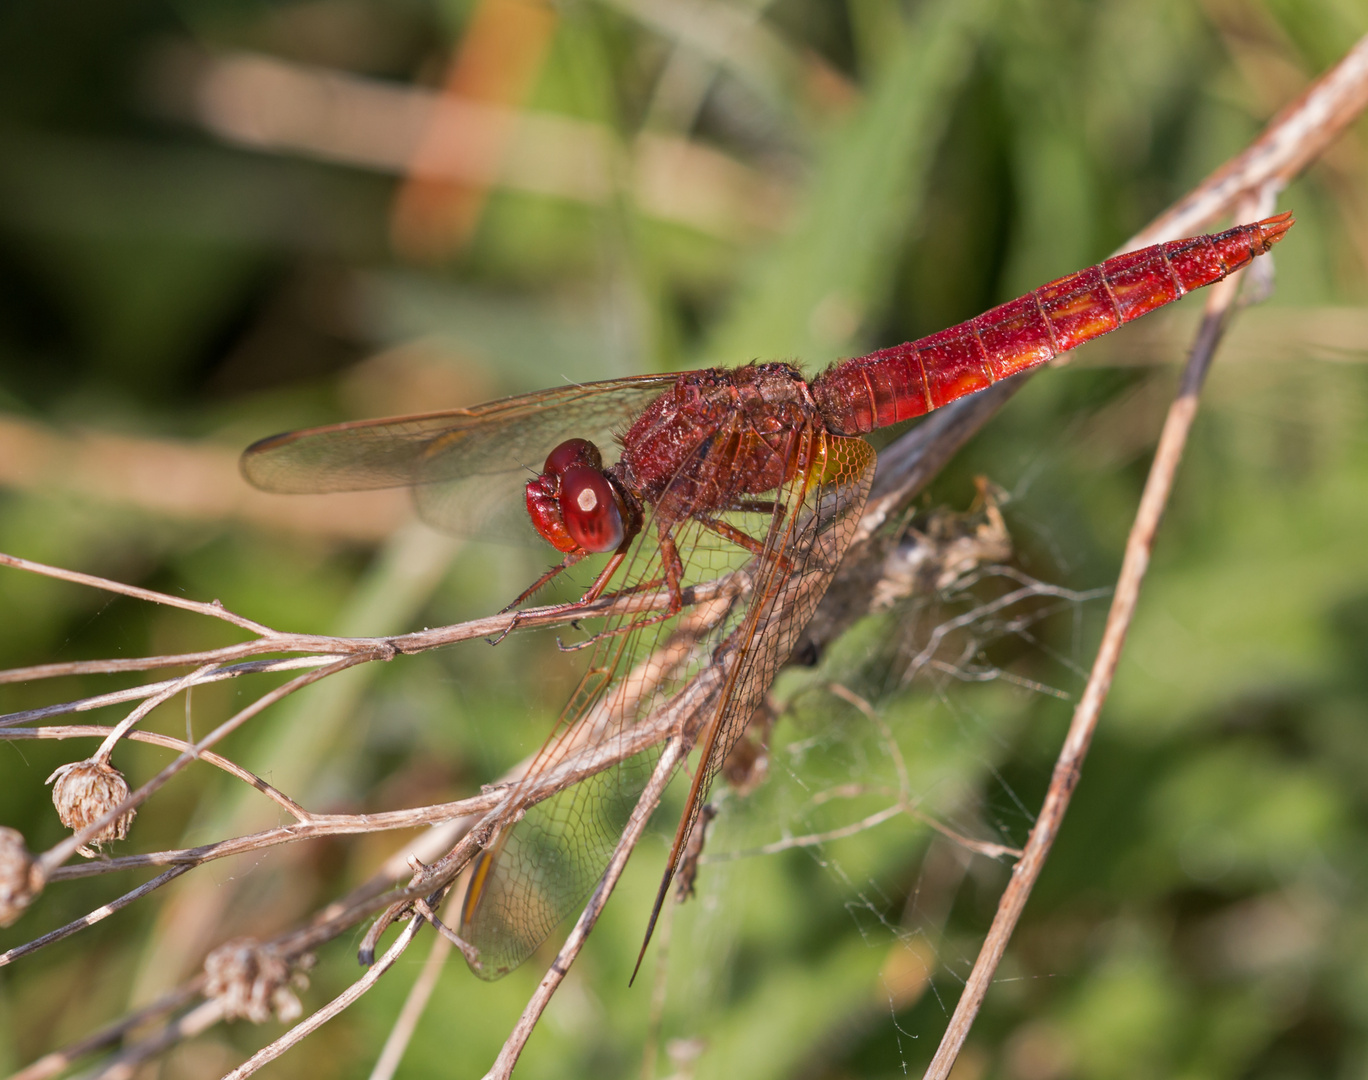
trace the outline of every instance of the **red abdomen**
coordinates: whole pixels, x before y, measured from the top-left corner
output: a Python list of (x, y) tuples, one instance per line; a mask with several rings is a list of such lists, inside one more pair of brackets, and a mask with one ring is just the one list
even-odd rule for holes
[(1289, 212), (1254, 224), (1238, 226), (1222, 233), (1169, 242), (1127, 253), (1049, 284), (958, 325), (922, 339), (832, 365), (810, 385), (830, 431), (851, 436), (912, 418), (1041, 363), (1181, 297), (1188, 291), (1216, 282), (1269, 250), (1294, 222)]

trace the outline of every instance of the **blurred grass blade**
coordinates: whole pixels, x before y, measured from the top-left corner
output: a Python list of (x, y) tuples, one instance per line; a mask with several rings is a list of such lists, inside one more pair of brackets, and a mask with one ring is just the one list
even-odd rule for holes
[(869, 312), (884, 302), (891, 289), (893, 264), (905, 241), (904, 233), (921, 208), (934, 151), (947, 124), (958, 91), (969, 72), (975, 49), (999, 6), (991, 0), (940, 0), (923, 5), (892, 47), (859, 111), (826, 141), (796, 228), (765, 256), (732, 316), (718, 329), (706, 351), (708, 362), (735, 363), (752, 358), (797, 357), (816, 361), (850, 348)]

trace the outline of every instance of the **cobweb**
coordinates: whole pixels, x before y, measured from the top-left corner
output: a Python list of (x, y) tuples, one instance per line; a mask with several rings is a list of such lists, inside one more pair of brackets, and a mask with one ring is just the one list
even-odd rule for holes
[[(702, 1017), (731, 995), (745, 998), (747, 929), (772, 906), (776, 923), (804, 920), (784, 910), (799, 904), (809, 922), (829, 919), (829, 940), (848, 939), (869, 952), (883, 996), (834, 1026), (846, 1039), (887, 1030), (902, 1069), (909, 1069), (910, 1037), (898, 1019), (915, 1005), (930, 1003), (947, 1018), (976, 955), (994, 901), (1033, 822), (1033, 798), (1023, 798), (1001, 769), (1024, 726), (1067, 715), (1084, 682), (1085, 617), (1101, 609), (1110, 590), (1074, 591), (1037, 579), (1015, 565), (1000, 492), (981, 484), (980, 497), (967, 512), (934, 511), (909, 520), (887, 553), (870, 612), (835, 641), (818, 666), (785, 671), (774, 688), (772, 715), (753, 721), (749, 755), (736, 762), (712, 797), (720, 810), (700, 862), (697, 901), (679, 909), (690, 958), (683, 977), (672, 977), (664, 1036), (717, 1028)], [(951, 920), (957, 905), (974, 916)]]

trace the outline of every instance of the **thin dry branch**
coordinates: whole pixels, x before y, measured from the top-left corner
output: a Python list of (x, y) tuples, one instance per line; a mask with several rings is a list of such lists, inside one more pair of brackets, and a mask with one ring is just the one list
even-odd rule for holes
[(425, 921), (416, 916), (386, 952), (365, 974), (338, 996), (252, 1056), (248, 1061), (224, 1076), (223, 1080), (244, 1080), (266, 1064), (282, 1055), (328, 1021), (343, 1011), (373, 987), (406, 950)]
[(687, 736), (673, 739), (669, 742), (635, 808), (607, 868), (567, 939), (543, 977), (484, 1080), (504, 1080), (511, 1075), (514, 1066), (541, 1015), (581, 950), (635, 848), (678, 765), (687, 755), (693, 740)]
[(27, 955), (99, 922), (123, 908), (140, 899), (192, 869), (195, 864), (188, 863), (175, 866), (116, 899), (46, 934), (0, 954), (0, 967), (6, 966)]
[[(364, 638), (288, 633), (261, 626), (255, 640), (211, 650), (137, 658), (77, 661), (0, 670), (0, 685), (71, 676), (109, 674), (198, 665), (215, 675), (221, 665), (268, 653), (302, 653), (355, 658), (357, 662), (392, 659), (397, 654), (411, 655), (474, 638), (500, 639), (515, 630), (568, 625), (584, 619), (649, 613), (664, 610), (671, 600), (666, 590), (603, 597), (590, 603), (561, 604), (532, 608), (406, 634), (374, 638)], [(736, 593), (745, 583), (736, 573), (683, 589), (684, 606), (693, 606)], [(0, 554), (0, 562), (49, 576), (61, 576), (61, 569)], [(142, 599), (184, 608), (194, 603), (150, 590), (139, 590)], [(123, 594), (128, 587), (104, 578), (85, 575), (90, 586)], [(31, 712), (0, 716), (0, 726), (29, 719)], [(208, 604), (217, 618), (229, 615), (220, 605)]]
[[(722, 673), (715, 667), (707, 669), (654, 717), (634, 726), (630, 740), (615, 740), (611, 747), (589, 745), (529, 784), (511, 780), (472, 799), (386, 815), (307, 815), (294, 825), (182, 852), (165, 852), (56, 869), (49, 880), (172, 862), (175, 869), (134, 891), (140, 897), (186, 869), (214, 858), (329, 832), (367, 832), (385, 828), (414, 827), (456, 817), (459, 832), (444, 839), (445, 854), (402, 889), (389, 890), (394, 872), (389, 869), (342, 901), (330, 905), (313, 923), (267, 943), (285, 957), (298, 957), (380, 909), (399, 909), (435, 888), (445, 888), (480, 847), (479, 837), (514, 809), (523, 808), (617, 762), (621, 758), (657, 743), (671, 732), (683, 732), (689, 739), (721, 683)], [(194, 757), (226, 730), (223, 725), (202, 742), (190, 747), (178, 740), (133, 731), (128, 737), (187, 750), (178, 761)], [(20, 947), (16, 954), (26, 953), (94, 922), (90, 916), (66, 926), (58, 933)], [(110, 1068), (123, 1068), (125, 1062), (146, 1060), (143, 1051), (134, 1046), (118, 1056)], [(50, 729), (11, 729), (0, 736), (33, 737), (50, 734)], [(373, 649), (370, 655), (343, 657), (335, 663), (357, 663), (383, 654)], [(108, 728), (64, 729), (63, 734), (103, 734)], [(742, 588), (745, 578), (734, 575), (730, 588)], [(229, 727), (245, 718), (246, 709), (227, 722)], [(705, 633), (708, 624), (700, 619), (696, 632)], [(117, 904), (122, 906), (136, 897), (132, 893)], [(159, 1046), (165, 1041), (164, 1032), (154, 1038)], [(148, 793), (145, 785), (132, 798)]]
[(273, 704), (307, 685), (359, 663), (364, 658), (344, 657), (327, 666), (310, 671), (269, 692), (235, 714), (174, 760), (120, 803), (95, 821), (39, 856), (34, 863), (44, 881), (80, 848), (88, 843), (108, 825), (130, 810), (137, 809), (151, 795), (187, 766), (198, 759), (199, 753), (220, 741), (248, 720)]
[[(696, 680), (688, 714), (667, 708), (635, 726), (627, 739), (615, 740), (610, 747), (591, 745), (570, 756), (555, 769), (544, 772), (528, 783), (520, 785), (515, 775), (471, 798), (397, 811), (362, 814), (312, 814), (277, 792), (298, 819), (296, 823), (197, 847), (112, 858), (54, 869), (46, 878), (51, 882), (169, 864), (188, 867), (289, 842), (326, 836), (417, 828), (480, 815), (491, 821), (538, 802), (657, 743), (700, 714), (715, 686), (716, 678)], [(276, 791), (248, 771), (203, 750), (204, 743), (193, 746), (173, 738), (152, 733), (132, 732), (129, 738), (185, 751), (177, 761), (198, 756), (231, 772), (254, 786)], [(103, 734), (107, 727), (12, 730), (0, 732), (0, 737), (52, 738)], [(419, 888), (431, 888), (436, 879), (429, 876)], [(0, 954), (0, 964), (6, 963), (7, 954)]]
[[(293, 800), (260, 777), (227, 758), (210, 751), (198, 751), (186, 741), (154, 732), (132, 731), (122, 736), (130, 741), (147, 743), (195, 755), (200, 760), (224, 771), (264, 794), (301, 822), (317, 820)], [(93, 725), (60, 725), (40, 728), (12, 728), (0, 730), (0, 741), (31, 739), (38, 740), (63, 740), (73, 738), (109, 736), (118, 729)], [(58, 870), (49, 880), (55, 880), (62, 874)]]
[[(148, 683), (108, 693), (32, 709), (20, 711), (0, 716), (0, 728), (42, 720), (52, 717), (90, 711), (108, 706), (147, 699), (174, 684), (179, 680), (165, 680), (160, 682)], [(204, 685), (236, 678), (248, 674), (274, 673), (326, 665), (332, 657), (324, 656), (303, 656), (280, 660), (249, 661), (237, 664), (209, 669), (194, 685)]]
[[(1177, 397), (1169, 410), (1124, 555), (1122, 566), (1097, 657), (1061, 750), (1040, 812), (940, 1044), (924, 1076), (929, 1080), (948, 1078), (1055, 838), (1076, 784), (1124, 645), (1157, 533), (1196, 412), (1202, 384), (1231, 314), (1242, 275), (1238, 273), (1213, 286)], [(1366, 34), (1341, 62), (1274, 118), (1253, 146), (1211, 174), (1198, 189), (1159, 218), (1127, 247), (1140, 247), (1191, 231), (1217, 215), (1237, 208), (1241, 218), (1252, 219), (1272, 214), (1277, 194), (1293, 176), (1311, 162), (1368, 106), (1368, 38)]]
[[(185, 686), (262, 672), (307, 669), (193, 744), (131, 730), (122, 736), (179, 750), (179, 757), (102, 819), (40, 857), (39, 867), (48, 882), (137, 867), (170, 865), (170, 870), (107, 906), (112, 912), (187, 869), (215, 858), (322, 835), (440, 825), (423, 839), (436, 858), (402, 887), (403, 854), (396, 855), (377, 876), (270, 943), (288, 957), (300, 956), (379, 911), (398, 912), (446, 889), (504, 817), (674, 734), (662, 761), (687, 752), (693, 719), (703, 713), (722, 676), (713, 664), (632, 734), (608, 747), (587, 747), (530, 785), (505, 784), (467, 800), (377, 815), (315, 815), (290, 802), (295, 824), (192, 849), (140, 855), (71, 867), (61, 866), (86, 838), (147, 797), (194, 759), (224, 767), (208, 748), (264, 708), (307, 684), (351, 666), (479, 637), (497, 637), (514, 629), (563, 624), (585, 617), (660, 609), (665, 596), (644, 594), (607, 599), (589, 608), (565, 604), (382, 639), (285, 634), (228, 612), (216, 603), (203, 604), (5, 557), (1, 564), (213, 616), (258, 636), (222, 649), (173, 656), (46, 665), (0, 673), (0, 682), (196, 666), (188, 676), (0, 718), (0, 737), (71, 737), (76, 731), (109, 734), (111, 729), (50, 728), (41, 735), (11, 725), (114, 704), (163, 701)], [(1325, 148), (1368, 98), (1367, 38), (1337, 68), (1276, 119), (1260, 139), (1134, 240), (1130, 247), (1186, 233), (1233, 207), (1236, 199), (1258, 185), (1269, 193)], [(1102, 647), (1046, 802), (930, 1075), (946, 1075), (1063, 815), (1115, 664), (1163, 499), (1148, 488), (1123, 573)], [(845, 622), (861, 613), (851, 599), (868, 580), (875, 534), (1025, 381), (1017, 377), (940, 411), (884, 452), (858, 540), (824, 606), (846, 602)], [(576, 954), (633, 846), (645, 797), (605, 877), (558, 960), (534, 996), (491, 1075), (507, 1075), (538, 1017)], [(224, 1018), (223, 1005), (211, 999), (107, 1060), (99, 1076), (127, 1076), (162, 1050)], [(296, 1042), (369, 989), (426, 920), (418, 917), (363, 979), (232, 1074), (243, 1077)], [(1167, 490), (1195, 404), (1199, 370), (1166, 426), (1155, 468), (1168, 475), (1152, 482)], [(52, 1075), (42, 1070), (115, 1042), (134, 1026), (132, 1017), (30, 1067), (24, 1076)], [(691, 590), (685, 601), (697, 604), (743, 586), (734, 576)], [(203, 983), (197, 975), (164, 1000), (190, 1001)], [(845, 623), (828, 618), (815, 648), (832, 639)], [(916, 811), (902, 798), (885, 813)], [(55, 933), (75, 932), (102, 910)], [(1218, 325), (1193, 356), (1213, 347)], [(244, 770), (239, 778), (260, 789), (260, 780)], [(304, 654), (283, 659), (253, 659), (272, 654)], [(995, 845), (988, 855), (1014, 854)], [(1233, 285), (1219, 291), (1227, 304)]]
[[(1057, 760), (1042, 808), (1001, 899), (994, 919), (936, 1053), (925, 1074), (926, 1080), (944, 1080), (949, 1076), (1031, 892), (1040, 875), (1081, 774), (1081, 770), (1120, 659), (1159, 527), (1197, 410), (1201, 387), (1233, 309), (1242, 275), (1237, 273), (1214, 286), (1208, 297), (1205, 314), (1177, 396), (1170, 408), (1128, 540), (1119, 577), (1094, 665)], [(1252, 198), (1247, 204), (1251, 217), (1271, 214), (1275, 195), (1270, 186), (1257, 204)]]

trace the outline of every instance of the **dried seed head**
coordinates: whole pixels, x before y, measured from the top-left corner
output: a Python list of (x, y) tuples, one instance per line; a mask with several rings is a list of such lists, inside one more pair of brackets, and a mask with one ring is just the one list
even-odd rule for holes
[[(63, 824), (77, 832), (99, 819), (126, 799), (131, 791), (121, 773), (104, 761), (87, 760), (62, 766), (49, 777), (47, 783), (53, 783), (53, 800)], [(85, 857), (94, 857), (97, 853), (92, 849), (109, 842), (125, 838), (136, 811), (129, 810), (102, 829), (77, 851)]]
[(208, 955), (203, 966), (207, 977), (205, 997), (221, 1000), (226, 1019), (244, 1018), (262, 1024), (274, 1015), (284, 1022), (289, 1022), (301, 1016), (302, 1006), (293, 990), (307, 988), (308, 980), (302, 971), (312, 965), (312, 957), (301, 958), (293, 965), (271, 945), (263, 945), (251, 939), (240, 939), (223, 944)]
[(33, 871), (33, 861), (27, 849), (22, 834), (11, 828), (0, 827), (0, 926), (7, 926), (14, 922), (31, 901), (40, 887)]

